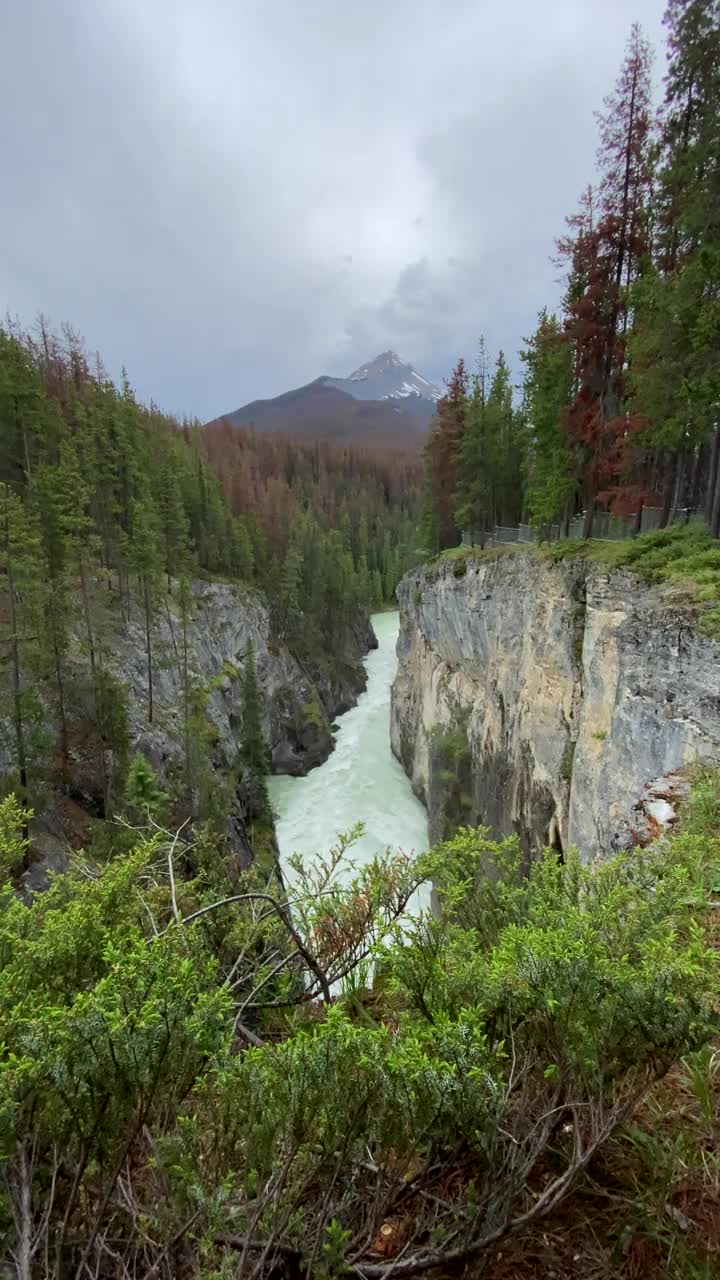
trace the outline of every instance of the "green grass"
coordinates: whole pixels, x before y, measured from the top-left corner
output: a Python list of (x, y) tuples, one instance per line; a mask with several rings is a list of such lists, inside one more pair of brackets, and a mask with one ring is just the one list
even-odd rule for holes
[(692, 526), (676, 525), (666, 529), (645, 533), (636, 538), (615, 542), (569, 540), (558, 543), (539, 552), (554, 563), (580, 555), (590, 562), (613, 568), (628, 568), (651, 583), (673, 583), (684, 588), (695, 601), (705, 606), (698, 629), (715, 639), (720, 639), (720, 541), (711, 537), (704, 529)]
[(434, 562), (441, 562), (465, 557), (482, 560), (499, 558), (506, 554), (524, 550), (533, 550), (534, 544), (524, 543), (508, 543), (482, 549), (478, 546), (470, 547), (464, 544), (449, 548), (439, 553), (434, 558)]

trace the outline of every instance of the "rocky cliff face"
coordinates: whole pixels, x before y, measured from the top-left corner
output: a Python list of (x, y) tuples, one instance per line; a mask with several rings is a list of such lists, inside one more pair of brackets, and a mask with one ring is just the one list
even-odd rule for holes
[[(252, 644), (263, 702), (265, 725), (275, 773), (303, 774), (326, 759), (333, 748), (332, 719), (353, 704), (367, 682), (361, 656), (377, 643), (369, 623), (361, 619), (347, 637), (344, 651), (318, 659), (312, 666), (303, 664), (273, 632), (269, 611), (260, 595), (236, 585), (195, 580), (192, 585), (195, 615), (188, 629), (188, 667), (193, 685), (207, 691), (208, 740), (201, 748), (211, 768), (230, 772), (235, 761), (242, 727), (241, 673), (245, 654)], [(170, 610), (157, 615), (152, 637), (154, 701), (153, 722), (149, 724), (144, 625), (137, 605), (131, 619), (123, 624), (117, 615), (105, 619), (100, 639), (104, 666), (127, 688), (130, 753), (142, 751), (164, 781), (180, 774), (183, 760), (182, 625)], [(82, 828), (83, 814), (101, 813), (103, 789), (99, 772), (90, 671), (79, 630), (72, 643), (65, 670), (70, 752), (68, 784), (55, 793), (49, 788), (46, 811), (39, 810), (32, 834), (37, 857), (29, 888), (44, 888), (47, 868), (60, 869), (66, 861), (66, 819), (69, 802)], [(11, 723), (0, 720), (0, 777), (14, 773)], [(229, 846), (243, 858), (248, 853), (238, 806), (228, 817)], [(49, 691), (37, 690), (46, 715), (43, 730), (51, 748), (60, 736)]]
[(677, 590), (649, 586), (626, 571), (607, 572), (580, 559), (553, 564), (531, 553), (513, 552), (444, 563), (405, 576), (398, 593), (401, 612), (398, 671), (392, 695), (391, 734), (393, 749), (429, 809), (432, 839), (439, 839), (457, 822), (483, 823), (498, 833), (518, 832), (528, 853), (547, 843), (563, 850), (576, 843), (586, 859), (607, 848), (649, 781), (698, 758), (720, 758), (720, 645), (695, 632), (693, 609)]
[[(194, 581), (195, 615), (188, 634), (190, 676), (209, 689), (208, 716), (216, 732), (214, 760), (221, 767), (234, 761), (241, 729), (241, 674), (243, 659), (249, 645), (253, 647), (259, 685), (263, 695), (266, 732), (271, 751), (273, 772), (301, 775), (324, 761), (333, 749), (331, 725), (334, 716), (351, 707), (367, 680), (359, 657), (376, 642), (371, 628), (360, 625), (348, 638), (347, 649), (326, 662), (305, 666), (273, 633), (268, 608), (257, 594), (233, 584)], [(156, 726), (148, 726), (145, 712), (147, 681), (143, 630), (139, 618), (117, 633), (112, 648), (111, 667), (126, 684), (130, 694), (132, 747), (143, 751), (158, 768), (181, 751), (181, 722), (182, 688), (179, 655), (182, 633), (178, 618), (168, 615), (158, 620), (155, 644), (163, 659), (155, 678)]]

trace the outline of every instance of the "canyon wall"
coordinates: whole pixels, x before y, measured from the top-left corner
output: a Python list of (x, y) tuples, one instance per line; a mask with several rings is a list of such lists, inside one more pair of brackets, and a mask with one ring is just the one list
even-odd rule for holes
[[(206, 695), (207, 731), (197, 749), (210, 769), (231, 777), (235, 766), (242, 727), (242, 667), (249, 646), (253, 646), (265, 728), (274, 772), (300, 774), (323, 762), (333, 749), (332, 720), (355, 703), (367, 680), (361, 657), (377, 643), (368, 619), (359, 615), (354, 627), (348, 630), (342, 651), (316, 656), (313, 662), (302, 662), (274, 631), (269, 608), (259, 593), (238, 585), (197, 579), (192, 583), (193, 615), (187, 629), (188, 673), (193, 687)], [(54, 690), (39, 684), (36, 690), (45, 748), (40, 766), (48, 779), (31, 825), (33, 863), (26, 882), (29, 889), (45, 888), (48, 872), (66, 866), (68, 843), (82, 843), (84, 815), (102, 816), (104, 787), (100, 773), (93, 686), (79, 601), (71, 625), (69, 650), (64, 665), (69, 755), (62, 783), (55, 777), (60, 729)], [(119, 680), (127, 695), (129, 753), (143, 752), (165, 784), (183, 775), (183, 633), (181, 620), (171, 607), (157, 611), (152, 629), (154, 713), (152, 723), (148, 719), (148, 686), (144, 618), (135, 602), (129, 619), (122, 620), (116, 608), (104, 614), (96, 636), (104, 668)], [(15, 777), (14, 739), (9, 696), (0, 681), (0, 780)], [(236, 796), (228, 816), (229, 848), (245, 859), (249, 852)]]
[(488, 825), (496, 834), (518, 833), (528, 854), (545, 844), (564, 850), (575, 843), (586, 859), (612, 847), (617, 831), (650, 780), (699, 759), (720, 759), (720, 645), (696, 631), (697, 610), (677, 587), (651, 586), (625, 570), (608, 571), (579, 557), (556, 564), (534, 552), (513, 550), (437, 562), (406, 576), (398, 589), (401, 617), (398, 670), (392, 693), (391, 736), (393, 749), (429, 810), (432, 840), (440, 839), (459, 822)]

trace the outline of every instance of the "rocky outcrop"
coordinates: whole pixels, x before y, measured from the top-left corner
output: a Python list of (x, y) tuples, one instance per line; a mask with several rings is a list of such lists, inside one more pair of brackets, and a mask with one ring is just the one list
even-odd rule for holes
[[(259, 687), (262, 692), (267, 740), (270, 744), (273, 771), (300, 775), (324, 761), (334, 748), (330, 725), (334, 716), (353, 704), (365, 684), (365, 671), (359, 659), (373, 636), (361, 631), (349, 640), (349, 652), (324, 665), (306, 666), (273, 632), (269, 611), (260, 595), (236, 585), (198, 580), (192, 584), (196, 610), (188, 631), (189, 668), (192, 679), (208, 689), (207, 713), (214, 732), (213, 761), (219, 768), (233, 763), (241, 730), (241, 677), (244, 658), (250, 645), (254, 652)], [(115, 634), (109, 666), (130, 690), (131, 744), (145, 753), (154, 765), (162, 770), (170, 758), (180, 758), (182, 690), (180, 651), (182, 633), (179, 619), (167, 613), (157, 620), (155, 646), (160, 658), (154, 678), (155, 724), (148, 726), (146, 716), (147, 688), (144, 634), (140, 617), (134, 620)]]
[[(193, 686), (206, 692), (207, 731), (200, 750), (210, 768), (229, 774), (235, 764), (242, 727), (242, 668), (249, 645), (253, 647), (273, 772), (303, 774), (324, 761), (333, 749), (332, 720), (353, 704), (367, 682), (361, 655), (377, 643), (368, 620), (360, 618), (347, 635), (344, 651), (304, 663), (274, 634), (269, 609), (260, 594), (234, 584), (197, 580), (192, 583), (194, 601), (193, 618), (188, 627), (188, 667)], [(152, 635), (154, 715), (149, 723), (145, 629), (138, 606), (128, 622), (115, 613), (102, 619), (103, 667), (117, 678), (127, 691), (130, 753), (142, 751), (165, 783), (180, 776), (183, 766), (183, 634), (180, 619), (170, 608), (157, 613)], [(67, 838), (82, 844), (82, 815), (102, 814), (103, 786), (99, 771), (92, 685), (80, 624), (72, 640), (65, 670), (70, 755), (63, 788), (48, 792), (46, 811), (39, 811), (32, 830), (38, 888), (46, 879), (46, 871), (62, 865)], [(43, 731), (51, 750), (60, 735), (50, 691), (38, 689), (45, 716)], [(228, 819), (229, 846), (242, 856), (246, 850), (240, 806), (231, 804)], [(11, 725), (0, 722), (0, 777), (14, 773)]]
[(401, 618), (398, 671), (392, 695), (391, 734), (393, 748), (430, 812), (431, 837), (437, 840), (460, 821), (485, 824), (497, 833), (518, 832), (528, 853), (547, 843), (562, 850), (575, 843), (587, 859), (607, 848), (649, 781), (700, 758), (720, 758), (720, 645), (695, 631), (695, 609), (677, 589), (648, 585), (627, 571), (606, 571), (579, 558), (555, 564), (533, 553), (514, 550), (435, 564), (406, 576), (398, 590)]

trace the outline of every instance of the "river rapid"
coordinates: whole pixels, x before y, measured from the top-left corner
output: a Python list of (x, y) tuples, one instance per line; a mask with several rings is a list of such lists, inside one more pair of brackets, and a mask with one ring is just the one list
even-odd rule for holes
[(369, 684), (355, 707), (339, 718), (335, 749), (326, 762), (304, 777), (274, 776), (269, 779), (270, 798), (276, 815), (277, 838), (283, 866), (291, 854), (301, 854), (306, 861), (326, 852), (336, 843), (337, 836), (361, 821), (366, 830), (351, 853), (357, 864), (387, 850), (419, 854), (428, 848), (427, 812), (412, 791), (408, 778), (391, 752), (389, 735), (390, 691), (397, 665), (396, 646), (399, 629), (399, 613), (386, 611), (371, 617), (379, 647), (369, 653), (365, 661)]

